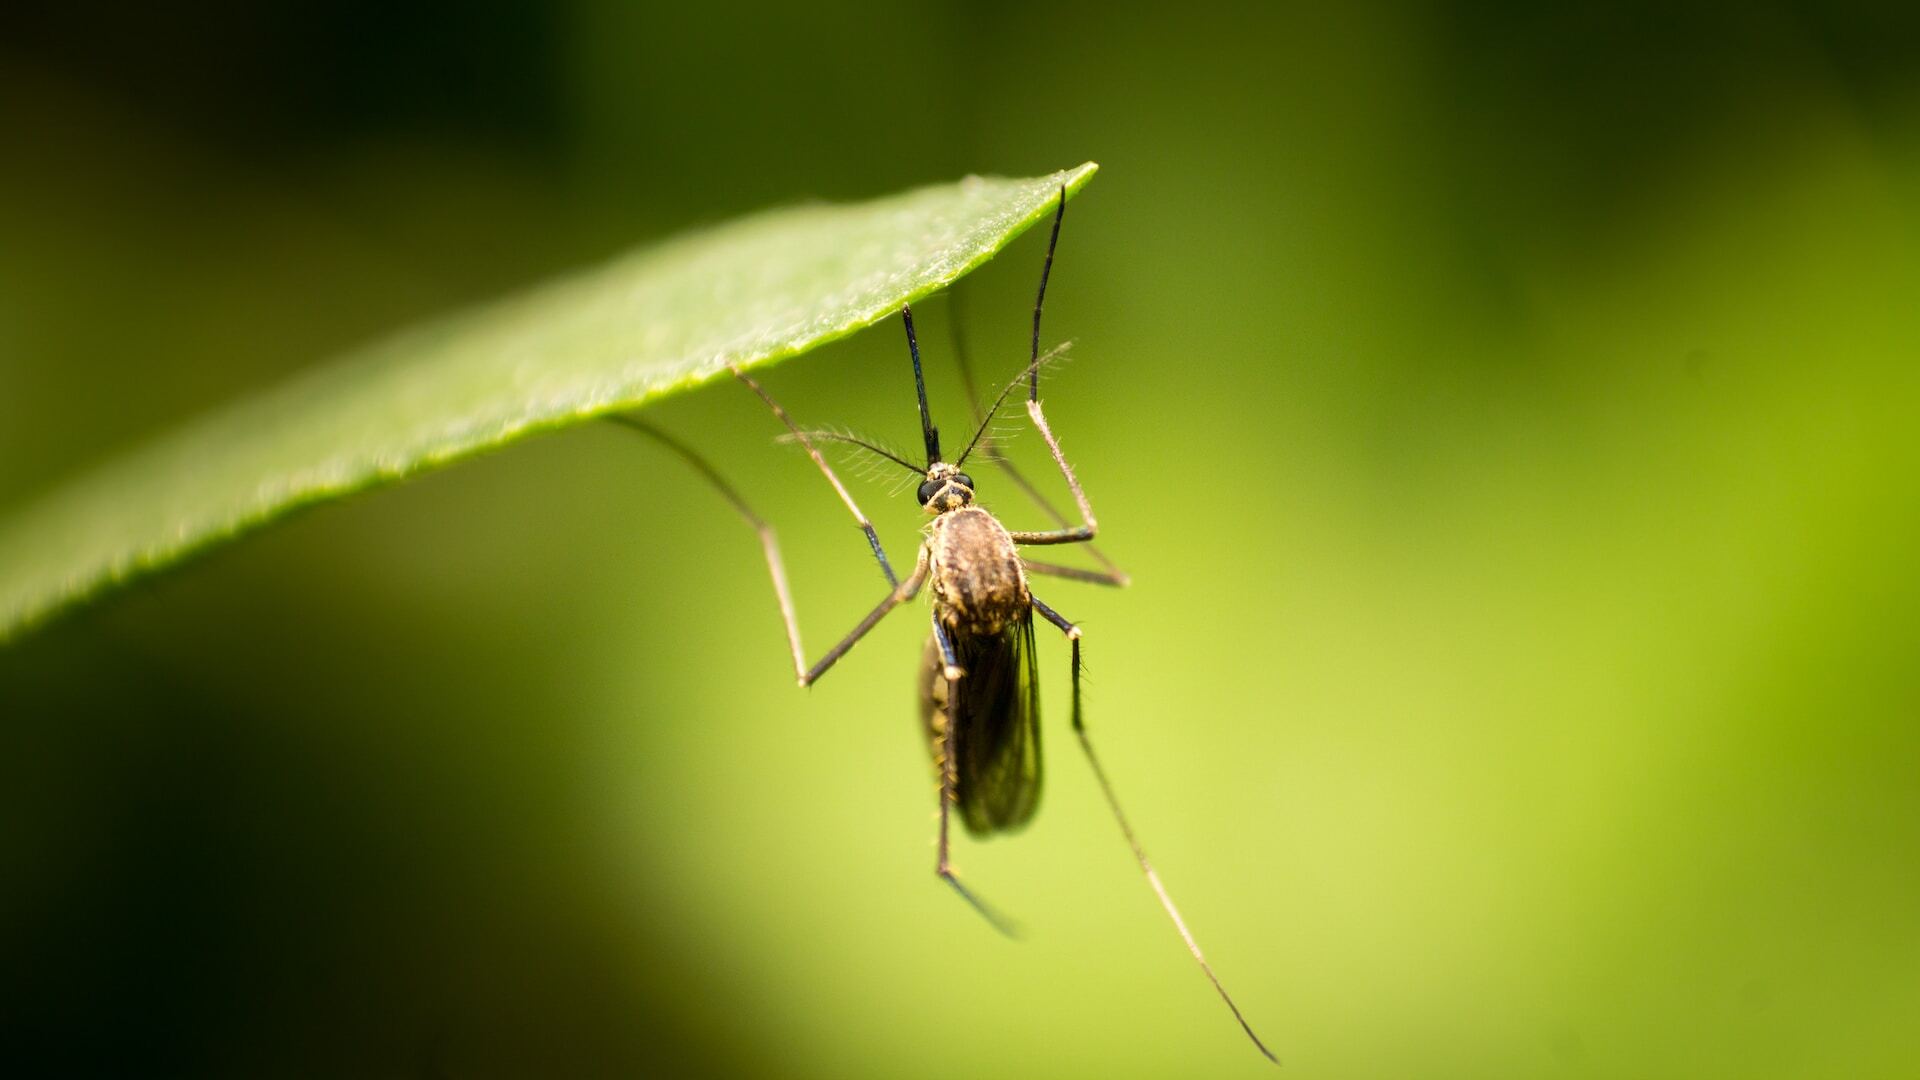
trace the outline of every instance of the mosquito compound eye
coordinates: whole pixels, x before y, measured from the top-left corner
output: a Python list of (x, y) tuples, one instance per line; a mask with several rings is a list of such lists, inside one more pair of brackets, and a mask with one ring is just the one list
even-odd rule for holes
[(955, 475), (954, 480), (959, 484), (969, 489), (973, 489), (975, 487), (973, 479), (967, 474), (961, 473)]
[(917, 492), (917, 498), (920, 505), (925, 506), (941, 488), (947, 482), (944, 480), (928, 480), (920, 485)]

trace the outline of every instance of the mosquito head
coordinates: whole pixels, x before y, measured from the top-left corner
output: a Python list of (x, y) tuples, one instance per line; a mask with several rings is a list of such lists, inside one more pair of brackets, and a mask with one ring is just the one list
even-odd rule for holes
[(918, 489), (917, 496), (920, 503), (931, 514), (939, 514), (971, 505), (974, 495), (974, 481), (970, 476), (960, 471), (955, 465), (936, 461), (927, 471), (925, 480)]

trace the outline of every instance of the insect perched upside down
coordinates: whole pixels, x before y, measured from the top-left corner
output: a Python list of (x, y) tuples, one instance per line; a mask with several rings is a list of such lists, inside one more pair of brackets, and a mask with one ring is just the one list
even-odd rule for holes
[[(1141, 847), (1090, 744), (1081, 711), (1081, 629), (1031, 593), (1029, 573), (1122, 586), (1127, 579), (1090, 545), (1098, 530), (1093, 510), (1045, 417), (1038, 393), (1038, 372), (1059, 352), (1039, 353), (1041, 311), (1067, 199), (1061, 189), (1034, 309), (1030, 363), (984, 411), (974, 404), (979, 427), (965, 449), (951, 464), (942, 457), (938, 430), (931, 422), (911, 309), (902, 307), (926, 452), (925, 467), (841, 432), (803, 430), (761, 386), (737, 367), (732, 372), (762, 399), (812, 459), (859, 522), (890, 589), (886, 597), (843, 638), (809, 667), (774, 532), (700, 456), (648, 423), (625, 415), (613, 419), (659, 440), (705, 475), (760, 536), (783, 617), (796, 675), (803, 688), (818, 679), (891, 611), (930, 585), (932, 620), (919, 678), (921, 715), (940, 782), (937, 874), (994, 926), (1011, 935), (1010, 924), (960, 881), (950, 862), (949, 819), (955, 809), (971, 834), (982, 835), (1024, 827), (1037, 809), (1042, 777), (1034, 633), (1036, 613), (1062, 631), (1070, 645), (1072, 682), (1071, 725), (1117, 822), (1149, 883), (1195, 960), (1261, 1054), (1278, 1062), (1253, 1031), (1211, 969)], [(873, 528), (817, 447), (820, 442), (846, 443), (924, 477), (916, 496), (932, 520), (908, 578), (898, 579)], [(1026, 411), (1069, 487), (1081, 523), (1071, 525), (1001, 455), (985, 435), (996, 412), (1023, 382), (1027, 390)], [(1043, 531), (1010, 531), (975, 501), (975, 481), (961, 468), (977, 449), (1052, 516), (1058, 527)], [(1105, 571), (1078, 569), (1025, 559), (1021, 546), (1086, 543)], [(961, 350), (960, 358), (970, 398), (973, 384)]]
[(943, 462), (922, 487), (937, 492), (925, 505), (937, 515), (926, 539), (936, 629), (927, 641), (920, 677), (922, 719), (944, 787), (949, 759), (954, 768), (953, 799), (969, 831), (977, 835), (1023, 827), (1037, 808), (1041, 777), (1038, 695), (1033, 642), (1033, 599), (1026, 583), (1023, 561), (1009, 532), (986, 510), (972, 506), (972, 478)]

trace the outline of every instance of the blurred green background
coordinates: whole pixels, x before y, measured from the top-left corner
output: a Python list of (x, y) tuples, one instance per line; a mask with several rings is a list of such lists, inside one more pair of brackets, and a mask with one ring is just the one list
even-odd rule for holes
[[(0, 16), (0, 512), (156, 431), (391, 328), (687, 228), (797, 198), (858, 199), (978, 171), (1028, 176), (1095, 158), (1104, 170), (1066, 217), (1047, 335), (1078, 342), (1047, 400), (1133, 589), (1051, 583), (1040, 594), (1088, 628), (1090, 722), (1147, 844), (1222, 976), (1295, 1077), (1899, 1077), (1920, 1062), (1920, 434), (1920, 17), (1911, 5), (1309, 6), (1251, 16), (1187, 5), (1155, 16), (1104, 5), (680, 6), (571, 3), (29, 5)], [(1051, 767), (1042, 814), (1024, 836), (959, 849), (961, 869), (1029, 930), (1003, 942), (932, 879), (933, 786), (912, 703), (923, 616), (895, 617), (811, 692), (795, 691), (754, 539), (688, 469), (610, 425), (566, 432), (296, 519), (0, 650), (0, 1044), (33, 1075), (1263, 1076), (1143, 886), (1065, 730), (1065, 648), (1043, 635)], [(706, 448), (781, 528), (814, 649), (877, 600), (878, 575), (831, 494), (748, 394), (719, 384), (654, 409), (655, 420)], [(914, 408), (899, 328), (886, 324), (767, 375), (798, 416), (914, 444)], [(1016, 372), (1042, 241), (1033, 234), (965, 283), (965, 325), (985, 372)], [(961, 427), (945, 299), (923, 306), (936, 414)], [(922, 518), (871, 484), (858, 491), (901, 561)], [(989, 472), (983, 497), (1014, 523), (1037, 516)]]

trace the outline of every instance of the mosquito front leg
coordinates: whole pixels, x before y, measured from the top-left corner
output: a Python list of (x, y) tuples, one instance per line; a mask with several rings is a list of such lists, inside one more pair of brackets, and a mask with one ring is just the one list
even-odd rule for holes
[(812, 441), (808, 433), (799, 428), (782, 406), (736, 364), (728, 363), (729, 370), (762, 400), (802, 446), (827, 479), (856, 520), (864, 533), (889, 585), (897, 585), (898, 581), (874, 528)]
[(916, 596), (926, 579), (929, 571), (929, 554), (924, 544), (919, 550), (915, 568), (906, 580), (898, 583), (892, 591), (839, 642), (831, 648), (811, 668), (798, 672), (799, 684), (804, 687), (816, 681), (842, 656), (894, 608)]
[(1195, 961), (1227, 1006), (1243, 1031), (1264, 1056), (1277, 1065), (1279, 1061), (1254, 1032), (1212, 969), (1134, 833), (1111, 784), (1094, 751), (1083, 722), (1081, 695), (1082, 671), (1081, 650), (1082, 632), (1076, 625), (1035, 597), (1031, 600), (1035, 610), (1064, 633), (1071, 645), (1071, 721), (1073, 730), (1113, 816), (1132, 851), (1141, 870)]
[(697, 452), (648, 422), (626, 415), (611, 415), (607, 419), (657, 440), (699, 472), (754, 530), (759, 537), (781, 613), (796, 677), (802, 686), (812, 684), (893, 608), (917, 595), (926, 578), (929, 564), (926, 549), (921, 547), (914, 571), (905, 582), (896, 582), (887, 597), (857, 625), (855, 629), (811, 667), (807, 665), (785, 567), (773, 527), (755, 513), (740, 494)]

